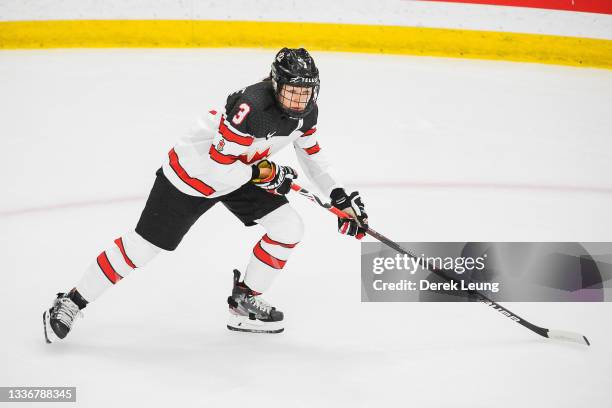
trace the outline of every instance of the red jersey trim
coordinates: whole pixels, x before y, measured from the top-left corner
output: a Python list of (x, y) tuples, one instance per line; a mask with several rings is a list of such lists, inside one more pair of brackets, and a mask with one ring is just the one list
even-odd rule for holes
[(243, 146), (249, 146), (254, 142), (254, 138), (250, 136), (245, 136), (239, 135), (231, 130), (224, 122), (224, 120), (222, 117), (219, 127), (219, 131), (224, 138), (229, 141), (239, 144)]
[(186, 170), (180, 165), (178, 156), (174, 149), (171, 149), (169, 153), (170, 165), (173, 170), (180, 179), (194, 189), (204, 195), (208, 196), (216, 192), (214, 189), (202, 181), (196, 178), (189, 176)]
[(317, 142), (315, 145), (309, 148), (306, 148), (304, 149), (307, 154), (311, 155), (316, 153), (320, 151), (321, 150)]
[(111, 283), (114, 284), (123, 278), (117, 273), (110, 263), (106, 254), (106, 252), (102, 252), (97, 258), (97, 263), (101, 270)]
[(253, 253), (256, 258), (267, 265), (275, 269), (281, 269), (285, 266), (286, 261), (281, 260), (271, 255), (267, 252), (261, 247), (261, 240), (256, 245), (253, 250)]
[(317, 127), (314, 127), (310, 129), (305, 132), (301, 137), (303, 137), (311, 135), (315, 133), (317, 129), (315, 128)]
[(209, 153), (210, 157), (215, 161), (221, 164), (227, 165), (232, 164), (238, 160), (238, 157), (233, 155), (225, 155), (221, 153), (212, 145), (210, 146)]

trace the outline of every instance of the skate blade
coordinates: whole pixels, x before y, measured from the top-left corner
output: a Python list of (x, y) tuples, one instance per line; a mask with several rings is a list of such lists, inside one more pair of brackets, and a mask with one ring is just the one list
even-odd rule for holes
[(263, 333), (272, 334), (284, 332), (283, 322), (264, 322), (257, 320), (251, 320), (247, 317), (230, 314), (227, 325), (227, 329), (234, 331), (256, 333)]
[(55, 334), (53, 330), (50, 325), (49, 314), (46, 310), (43, 314), (43, 322), (44, 334), (46, 342), (47, 343), (49, 344), (58, 340), (60, 339), (55, 335)]

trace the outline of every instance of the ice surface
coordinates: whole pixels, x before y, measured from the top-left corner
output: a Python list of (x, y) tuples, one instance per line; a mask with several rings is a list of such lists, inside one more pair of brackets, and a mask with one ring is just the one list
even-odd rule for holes
[[(590, 348), (543, 339), (478, 304), (360, 304), (359, 244), (336, 234), (334, 217), (297, 195), (290, 200), (306, 220), (306, 234), (267, 298), (286, 312), (286, 333), (275, 336), (241, 334), (225, 330), (226, 304), (233, 267), (243, 268), (261, 231), (258, 227), (246, 229), (219, 205), (199, 221), (174, 253), (160, 255), (146, 268), (131, 275), (85, 310), (85, 316), (64, 344), (45, 345), (42, 335), (42, 312), (56, 293), (72, 287), (88, 264), (119, 235), (134, 227), (157, 169), (173, 143), (210, 104), (222, 105), (227, 91), (238, 89), (266, 75), (273, 52), (248, 50), (59, 50), (0, 52), (0, 143), (1, 149), (0, 251), (2, 256), (0, 386), (78, 386), (77, 406), (216, 406), (311, 407), (315, 406), (516, 407), (610, 407), (612, 378), (611, 323), (612, 304), (504, 304), (538, 325), (581, 332), (593, 343)], [(322, 74), (319, 133), (321, 147), (333, 158), (339, 178), (362, 192), (374, 228), (399, 241), (610, 241), (612, 234), (612, 114), (612, 71), (485, 61), (321, 53), (316, 55)], [(291, 150), (276, 158), (294, 164)]]

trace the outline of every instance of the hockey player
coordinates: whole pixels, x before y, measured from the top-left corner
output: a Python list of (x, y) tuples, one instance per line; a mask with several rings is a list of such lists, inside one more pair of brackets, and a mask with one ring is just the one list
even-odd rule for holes
[(224, 111), (211, 109), (191, 134), (183, 138), (169, 151), (168, 158), (156, 174), (156, 179), (136, 228), (115, 240), (112, 246), (101, 252), (76, 285), (67, 293), (58, 293), (51, 307), (43, 313), (45, 339), (49, 343), (66, 337), (83, 308), (136, 269), (144, 266), (162, 250), (173, 251), (197, 219), (219, 201), (248, 227), (259, 223), (266, 232), (255, 245), (249, 262), (243, 274), (234, 269), (232, 294), (228, 297), (229, 313), (228, 328), (232, 330), (271, 333), (283, 332), (283, 313), (262, 298), (302, 237), (303, 221), (285, 197), (298, 173), (292, 168), (267, 160), (284, 147), (293, 144), (301, 166), (312, 182), (331, 199), (331, 204), (351, 215), (350, 219), (338, 219), (338, 232), (362, 239), (368, 218), (358, 192), (347, 193), (329, 172), (329, 165), (317, 141), (316, 128), (318, 111), (319, 73), (313, 59), (305, 49), (282, 48), (276, 55), (268, 78), (228, 95)]

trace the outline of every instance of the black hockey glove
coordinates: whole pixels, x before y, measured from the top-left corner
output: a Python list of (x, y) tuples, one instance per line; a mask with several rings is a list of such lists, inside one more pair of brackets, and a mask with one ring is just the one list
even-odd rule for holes
[(365, 235), (368, 221), (368, 216), (365, 211), (365, 207), (358, 192), (354, 191), (348, 196), (343, 188), (335, 188), (330, 195), (332, 205), (353, 217), (350, 219), (338, 217), (338, 231), (342, 234), (353, 236), (358, 239), (362, 239)]
[[(271, 193), (281, 195), (285, 195), (290, 191), (293, 180), (298, 177), (297, 172), (292, 168), (288, 166), (282, 166), (266, 160), (264, 160), (256, 165), (253, 165), (253, 177), (251, 181), (260, 188), (262, 188)], [(264, 179), (260, 178), (260, 170), (265, 168), (270, 169), (272, 173)]]

